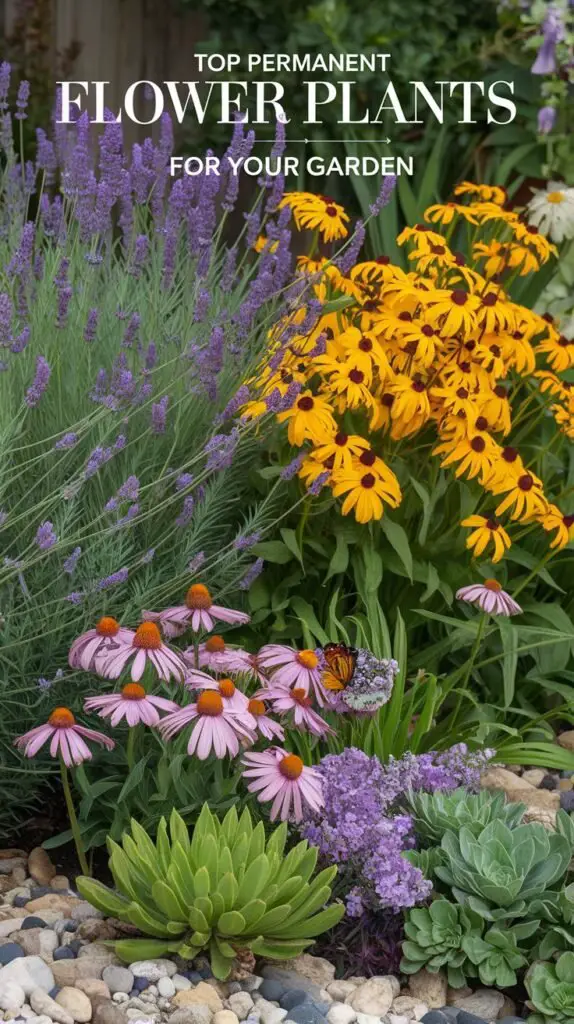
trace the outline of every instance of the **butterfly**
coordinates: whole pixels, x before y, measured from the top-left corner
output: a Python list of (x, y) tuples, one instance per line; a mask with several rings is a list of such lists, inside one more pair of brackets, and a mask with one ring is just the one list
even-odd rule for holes
[(341, 643), (328, 643), (323, 649), (326, 666), (322, 678), (323, 685), (327, 690), (336, 691), (344, 690), (351, 682), (355, 671), (358, 650)]

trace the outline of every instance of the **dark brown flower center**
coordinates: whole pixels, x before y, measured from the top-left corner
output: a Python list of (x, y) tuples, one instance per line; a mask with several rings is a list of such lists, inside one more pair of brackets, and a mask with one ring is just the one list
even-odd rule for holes
[(364, 373), (357, 369), (352, 369), (349, 373), (349, 378), (353, 383), (357, 384), (361, 384), (364, 380)]
[(522, 491), (527, 492), (531, 490), (534, 484), (533, 477), (529, 474), (523, 474), (518, 480), (518, 486)]
[(365, 489), (370, 489), (374, 487), (376, 480), (374, 474), (367, 474), (362, 477), (360, 482), (361, 486)]
[(478, 436), (471, 439), (470, 446), (474, 452), (478, 453), (482, 453), (486, 447), (486, 443), (484, 438)]
[(468, 294), (461, 289), (456, 289), (451, 292), (451, 300), (455, 305), (462, 306), (466, 304), (468, 298)]
[(367, 450), (362, 453), (359, 459), (360, 463), (365, 466), (370, 467), (374, 465), (376, 461), (377, 456), (373, 451)]
[(314, 406), (314, 402), (312, 397), (308, 396), (304, 396), (297, 401), (297, 407), (302, 411), (306, 412), (311, 410)]

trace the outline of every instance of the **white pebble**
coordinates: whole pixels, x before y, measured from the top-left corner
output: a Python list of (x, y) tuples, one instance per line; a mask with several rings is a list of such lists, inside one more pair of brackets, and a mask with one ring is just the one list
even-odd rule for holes
[(21, 985), (14, 981), (7, 980), (0, 985), (0, 1008), (5, 1011), (17, 1011), (22, 1007), (26, 1000), (26, 995), (24, 990)]
[(157, 991), (159, 995), (165, 998), (170, 998), (176, 993), (176, 987), (172, 978), (164, 977), (158, 980)]
[(123, 1003), (128, 1002), (129, 998), (129, 993), (121, 992), (117, 991), (119, 992), (114, 993), (112, 997), (113, 1001), (119, 1004)]
[(388, 1018), (390, 1024), (409, 1024), (409, 1017), (404, 1015), (400, 1015), (389, 1013)]
[(356, 1020), (357, 1014), (350, 1005), (337, 1002), (330, 1006), (327, 1015), (328, 1024), (351, 1024)]
[(192, 986), (191, 982), (189, 979), (178, 973), (177, 973), (172, 976), (172, 981), (175, 987), (175, 991), (180, 991), (189, 990)]

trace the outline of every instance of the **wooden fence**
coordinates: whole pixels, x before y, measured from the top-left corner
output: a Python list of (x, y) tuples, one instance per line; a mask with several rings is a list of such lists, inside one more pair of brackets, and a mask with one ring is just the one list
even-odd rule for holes
[[(204, 19), (195, 11), (183, 12), (177, 0), (0, 0), (0, 24), (5, 42), (11, 38), (24, 13), (27, 27), (25, 45), (28, 49), (43, 46), (46, 61), (53, 72), (53, 82), (61, 77), (62, 66), (66, 65), (65, 78), (77, 80), (101, 80), (110, 82), (106, 92), (109, 107), (117, 109), (128, 85), (137, 80), (163, 81), (171, 79), (184, 80), (194, 77), (194, 63), (191, 56), (204, 31)], [(149, 129), (127, 122), (124, 129), (129, 143), (142, 134), (149, 134)]]

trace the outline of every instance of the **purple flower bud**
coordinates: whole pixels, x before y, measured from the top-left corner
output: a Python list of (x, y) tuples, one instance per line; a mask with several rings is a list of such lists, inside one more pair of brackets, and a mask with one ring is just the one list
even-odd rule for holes
[(290, 463), (281, 470), (280, 477), (283, 480), (287, 481), (293, 479), (298, 473), (306, 457), (306, 452), (300, 452)]
[(138, 499), (140, 486), (140, 483), (138, 479), (135, 475), (130, 475), (118, 490), (117, 495), (120, 499), (134, 502)]
[(129, 575), (129, 571), (127, 567), (124, 567), (117, 571), (103, 578), (96, 583), (96, 590), (101, 591), (123, 583), (127, 581)]
[(66, 597), (65, 600), (76, 606), (82, 604), (86, 596), (84, 592), (80, 591), (70, 592)]
[(15, 118), (21, 121), (27, 118), (26, 112), (30, 94), (30, 86), (28, 81), (22, 80), (19, 85), (16, 102), (16, 109)]
[(152, 418), (151, 429), (154, 434), (164, 434), (166, 427), (166, 417), (169, 400), (169, 396), (166, 395), (161, 398), (159, 402), (152, 404)]
[(262, 558), (258, 558), (247, 571), (244, 576), (240, 581), (238, 585), (239, 589), (247, 591), (251, 586), (255, 580), (261, 573), (264, 567), (264, 562)]
[(31, 386), (26, 391), (25, 401), (29, 408), (35, 407), (40, 401), (48, 385), (51, 373), (50, 367), (46, 359), (40, 355), (36, 361), (36, 370), (34, 379)]
[(397, 179), (395, 175), (385, 175), (382, 179), (379, 195), (373, 204), (370, 205), (370, 212), (372, 216), (378, 216), (384, 207), (390, 202), (396, 183)]
[(199, 570), (204, 564), (206, 560), (205, 552), (201, 551), (193, 558), (192, 558), (188, 564), (188, 571), (193, 574)]
[(258, 531), (253, 533), (245, 535), (241, 535), (236, 538), (233, 543), (234, 548), (239, 551), (248, 550), (261, 541), (261, 535)]
[(97, 308), (93, 308), (89, 311), (84, 332), (84, 341), (87, 343), (92, 343), (95, 339), (98, 323), (99, 313)]
[(538, 112), (538, 130), (540, 134), (546, 135), (551, 133), (554, 127), (556, 119), (556, 108), (548, 105), (541, 108)]
[(73, 575), (82, 552), (81, 546), (77, 546), (65, 560), (63, 564), (63, 570), (68, 575)]
[(192, 520), (195, 504), (195, 500), (193, 495), (187, 495), (184, 499), (182, 510), (175, 521), (177, 526), (182, 528), (188, 525)]
[(55, 450), (71, 449), (76, 445), (79, 439), (78, 433), (68, 432), (53, 445)]
[(44, 551), (48, 550), (56, 544), (58, 539), (53, 527), (53, 524), (49, 521), (44, 521), (37, 530), (35, 541), (40, 550)]

